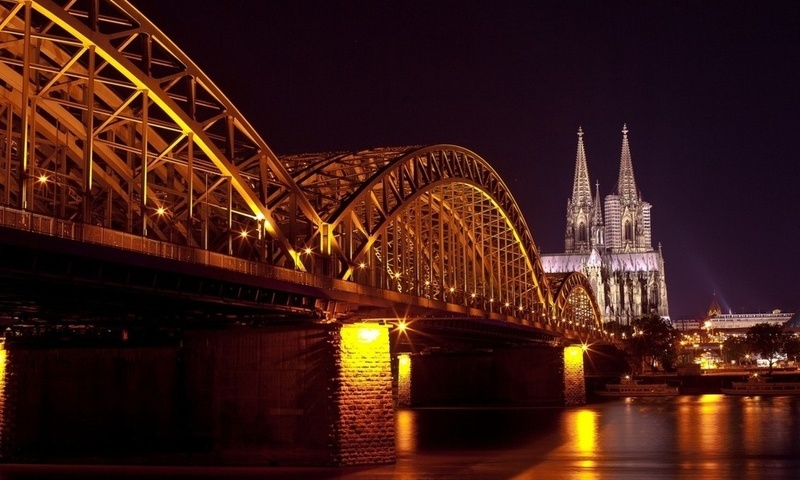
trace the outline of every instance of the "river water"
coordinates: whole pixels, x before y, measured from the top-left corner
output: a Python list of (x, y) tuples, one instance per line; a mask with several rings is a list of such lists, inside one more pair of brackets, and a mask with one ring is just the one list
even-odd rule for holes
[(396, 464), (370, 467), (325, 468), (247, 467), (165, 467), (0, 465), (0, 479), (62, 478), (67, 479), (166, 479), (171, 478), (236, 479), (365, 479), (423, 480), (562, 479), (567, 480), (610, 479), (751, 479), (756, 480), (800, 478), (800, 397), (731, 397), (715, 394), (664, 398), (615, 399), (573, 408), (480, 408), (458, 409), (450, 408), (399, 410), (396, 417), (397, 459)]

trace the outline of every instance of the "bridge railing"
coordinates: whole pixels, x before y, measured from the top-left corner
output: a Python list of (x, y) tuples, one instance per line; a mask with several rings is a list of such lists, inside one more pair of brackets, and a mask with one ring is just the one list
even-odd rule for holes
[(199, 264), (296, 284), (321, 288), (333, 288), (333, 279), (309, 273), (246, 260), (194, 247), (183, 246), (118, 231), (99, 226), (78, 223), (12, 208), (0, 206), (0, 225), (11, 228), (81, 242), (101, 245), (134, 252), (147, 254), (161, 258)]

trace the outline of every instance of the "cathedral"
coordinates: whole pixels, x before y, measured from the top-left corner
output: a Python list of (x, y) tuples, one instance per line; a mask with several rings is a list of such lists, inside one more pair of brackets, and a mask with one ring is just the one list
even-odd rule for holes
[(604, 322), (616, 321), (624, 325), (630, 324), (632, 320), (646, 315), (655, 314), (669, 320), (664, 264), (660, 243), (657, 250), (652, 248), (651, 221), (651, 204), (643, 200), (636, 186), (630, 151), (627, 126), (623, 126), (623, 136), (618, 181), (612, 192), (601, 202), (598, 182), (593, 196), (589, 176), (582, 129), (578, 129), (578, 140), (572, 196), (567, 202), (564, 254), (543, 254), (541, 258), (544, 270), (549, 273), (582, 272), (587, 276), (594, 290)]

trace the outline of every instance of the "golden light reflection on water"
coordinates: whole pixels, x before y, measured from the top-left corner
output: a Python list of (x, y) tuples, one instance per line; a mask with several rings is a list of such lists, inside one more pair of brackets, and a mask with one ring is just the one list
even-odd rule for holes
[(574, 412), (573, 418), (566, 424), (572, 428), (574, 437), (574, 447), (580, 457), (575, 464), (576, 469), (572, 478), (578, 480), (591, 479), (595, 478), (594, 471), (596, 464), (594, 458), (597, 454), (598, 442), (598, 415), (596, 411), (588, 410), (581, 410)]
[(395, 413), (396, 442), (397, 454), (400, 456), (411, 454), (416, 451), (416, 434), (414, 422), (414, 416), (412, 411), (404, 409), (398, 409)]
[(561, 427), (562, 444), (547, 454), (548, 462), (555, 462), (560, 466), (554, 469), (550, 464), (537, 464), (511, 477), (511, 480), (537, 480), (543, 478), (552, 478), (555, 473), (559, 479), (578, 480), (593, 480), (598, 478), (597, 470), (598, 466), (597, 458), (603, 458), (602, 446), (599, 440), (599, 415), (597, 411), (589, 408), (563, 411), (563, 420)]
[(730, 413), (726, 397), (720, 394), (707, 394), (694, 397), (681, 397), (678, 404), (675, 429), (676, 433), (676, 447), (679, 453), (680, 462), (683, 469), (695, 471), (705, 478), (717, 476), (720, 472), (721, 465), (718, 460), (718, 456), (720, 449), (721, 439), (728, 439), (730, 434), (728, 417)]
[(579, 452), (590, 455), (594, 454), (597, 447), (597, 412), (589, 410), (581, 410), (574, 413), (575, 447)]

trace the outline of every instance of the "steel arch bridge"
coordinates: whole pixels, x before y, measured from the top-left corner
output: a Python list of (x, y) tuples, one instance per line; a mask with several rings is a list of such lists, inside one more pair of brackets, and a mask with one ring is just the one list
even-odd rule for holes
[(0, 203), (7, 212), (23, 212), (127, 235), (322, 277), (381, 290), (388, 297), (426, 305), (446, 305), (445, 311), (476, 312), (506, 321), (556, 330), (578, 328), (601, 335), (600, 315), (589, 282), (579, 273), (561, 279), (544, 274), (532, 235), (507, 186), (485, 160), (465, 148), (449, 145), (378, 148), (363, 151), (278, 157), (230, 101), (188, 57), (130, 3), (120, 0), (0, 0)]

